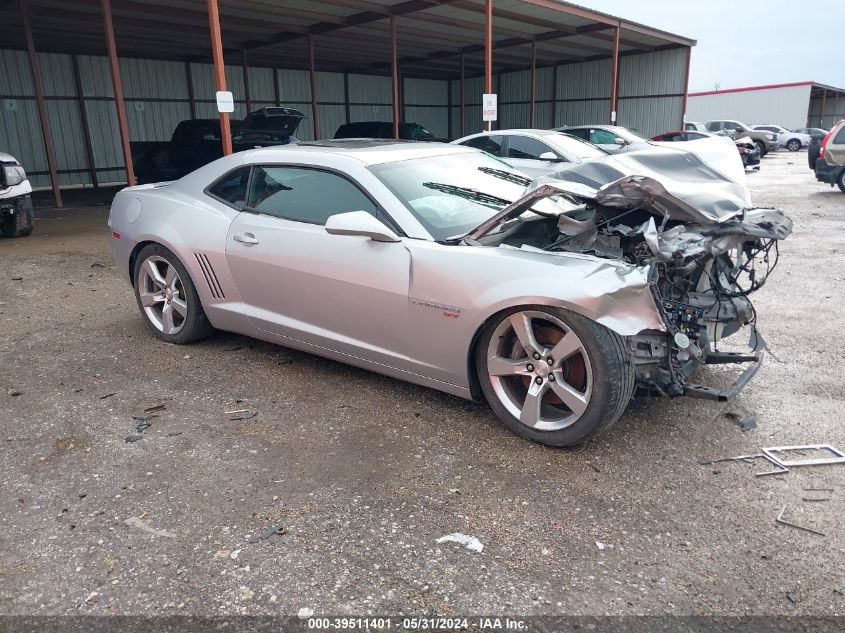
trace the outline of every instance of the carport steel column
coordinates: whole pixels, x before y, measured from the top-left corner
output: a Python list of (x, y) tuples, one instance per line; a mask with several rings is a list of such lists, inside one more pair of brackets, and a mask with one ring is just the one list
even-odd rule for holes
[(311, 96), (311, 104), (313, 123), (313, 133), (315, 141), (321, 137), (319, 117), (315, 58), (315, 51), (313, 37), (309, 35), (308, 39), (309, 53), (309, 69)]
[[(485, 0), (485, 81), (484, 86), (485, 94), (491, 94), (493, 89), (492, 84), (492, 49), (493, 45), (492, 36), (493, 31), (492, 26), (493, 13), (492, 8), (492, 0)], [(492, 121), (486, 121), (486, 127), (487, 131), (492, 131)]]
[(34, 44), (26, 0), (19, 0), (19, 7), (22, 19), (33, 81), (47, 162), (49, 171), (52, 190), (57, 208), (63, 207), (56, 162), (55, 153), (43, 91), (39, 60)]
[(132, 186), (136, 182), (132, 160), (128, 127), (121, 79), (114, 34), (110, 0), (101, 0), (104, 27), (110, 68), (111, 73), (118, 120), (118, 125), (120, 134), (128, 185)]
[(393, 130), (393, 139), (399, 139), (400, 110), (399, 103), (399, 86), (398, 69), (397, 34), (395, 16), (391, 15), (389, 19), (391, 38), (391, 70), (392, 92)]
[[(226, 83), (219, 15), (217, 0), (208, 0), (208, 8), (210, 29), (216, 86), (218, 91), (226, 91)], [(232, 143), (229, 113), (220, 112), (220, 123), (223, 154), (229, 156), (232, 152)]]
[(612, 63), (611, 86), (611, 100), (610, 125), (616, 125), (618, 118), (618, 85), (619, 63), (620, 33), (621, 35), (621, 23), (617, 23), (615, 29), (613, 54)]

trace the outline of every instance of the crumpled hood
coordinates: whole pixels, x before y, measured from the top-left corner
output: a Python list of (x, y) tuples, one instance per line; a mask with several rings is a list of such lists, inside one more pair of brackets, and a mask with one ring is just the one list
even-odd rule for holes
[(715, 138), (706, 138), (687, 143), (682, 147), (652, 145), (647, 148), (590, 160), (560, 172), (535, 179), (527, 188), (523, 196), (468, 233), (468, 238), (477, 239), (509, 219), (520, 215), (553, 189), (574, 201), (593, 201), (603, 206), (625, 210), (641, 207), (648, 207), (674, 220), (704, 225), (723, 222), (735, 217), (752, 206), (742, 163), (735, 147)]

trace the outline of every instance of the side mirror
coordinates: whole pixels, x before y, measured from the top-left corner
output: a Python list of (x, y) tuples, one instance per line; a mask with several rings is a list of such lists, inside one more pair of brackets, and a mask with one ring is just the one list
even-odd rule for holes
[(560, 159), (554, 152), (548, 151), (541, 153), (538, 157), (539, 160), (547, 161), (552, 162), (560, 162)]
[(327, 233), (334, 235), (359, 236), (368, 238), (374, 241), (383, 242), (396, 242), (400, 241), (399, 237), (390, 229), (369, 213), (365, 211), (354, 211), (333, 215), (328, 218), (324, 227)]
[(613, 142), (617, 145), (622, 146), (626, 145), (627, 144), (625, 140), (619, 137), (615, 137)]

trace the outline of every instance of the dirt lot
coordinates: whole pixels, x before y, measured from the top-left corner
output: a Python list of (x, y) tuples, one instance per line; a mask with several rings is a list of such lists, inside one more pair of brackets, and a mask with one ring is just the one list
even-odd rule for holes
[[(691, 400), (636, 401), (614, 431), (581, 450), (551, 450), (520, 440), (498, 423), (488, 408), (333, 362), (226, 333), (185, 348), (163, 344), (148, 333), (108, 251), (107, 195), (86, 196), (101, 204), (53, 211), (42, 197), (35, 232), (30, 238), (0, 241), (0, 612), (20, 614), (294, 614), (304, 607), (320, 613), (709, 614), (842, 614), (845, 610), (845, 528), (845, 465), (796, 469), (785, 476), (754, 477), (766, 464), (734, 462), (700, 465), (703, 460), (757, 452), (761, 446), (823, 442), (845, 447), (845, 316), (845, 195), (813, 180), (803, 154), (779, 153), (764, 160), (762, 173), (748, 175), (756, 205), (786, 209), (795, 221), (795, 234), (783, 244), (779, 269), (755, 299), (762, 329), (774, 354), (736, 402), (757, 418), (758, 428), (744, 432), (714, 403)], [(145, 407), (164, 403), (139, 441), (128, 442)], [(436, 539), (458, 531), (482, 542), (482, 553)], [(784, 504), (789, 519), (825, 533), (821, 537), (774, 522)], [(833, 489), (829, 502), (801, 501), (812, 487)], [(239, 408), (259, 411), (251, 420), (229, 420)], [(708, 368), (702, 377), (724, 383), (723, 373)]]

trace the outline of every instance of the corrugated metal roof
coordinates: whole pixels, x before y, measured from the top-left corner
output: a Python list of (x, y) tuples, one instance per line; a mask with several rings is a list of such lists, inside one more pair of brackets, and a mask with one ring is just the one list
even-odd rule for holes
[[(250, 66), (265, 67), (308, 68), (307, 37), (314, 37), (319, 70), (386, 74), (389, 64), (390, 39), (387, 18), (395, 14), (399, 36), (400, 62), (407, 76), (438, 78), (457, 74), (458, 55), (467, 52), (467, 71), (482, 69), (483, 58), (474, 54), (483, 49), (484, 0), (285, 0), (219, 0), (223, 41), (232, 66), (240, 67), (240, 50), (248, 49)], [(563, 61), (583, 61), (612, 54), (615, 26), (622, 26), (621, 52), (648, 52), (665, 47), (693, 45), (695, 41), (557, 0), (496, 0), (494, 7), (494, 72), (516, 70), (529, 65), (525, 53), (510, 50), (536, 40), (538, 65), (547, 65)], [(205, 0), (113, 0), (112, 7), (118, 50), (122, 57), (207, 62), (211, 56)], [(104, 47), (99, 1), (87, 0), (71, 3), (60, 0), (28, 0), (37, 49), (51, 53), (102, 54)], [(0, 41), (12, 48), (24, 47), (18, 12), (7, 8), (0, 26)], [(89, 85), (88, 89), (104, 93), (106, 87)]]

